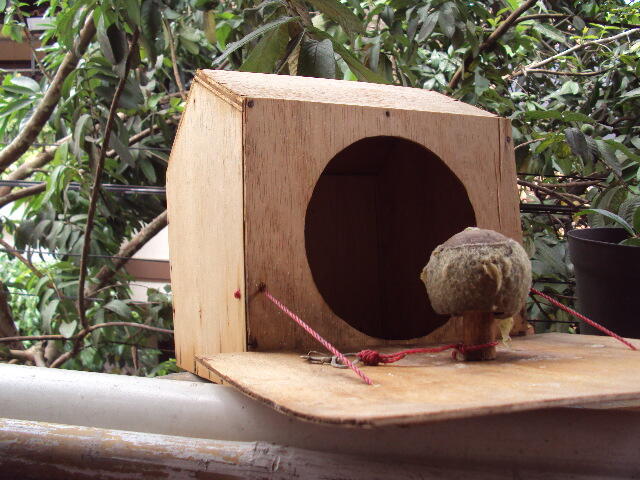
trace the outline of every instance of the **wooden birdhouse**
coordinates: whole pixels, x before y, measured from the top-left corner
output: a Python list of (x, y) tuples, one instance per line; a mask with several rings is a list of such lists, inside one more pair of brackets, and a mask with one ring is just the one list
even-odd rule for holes
[(317, 346), (302, 330), (255, 295), (261, 282), (337, 347), (348, 350), (377, 345), (453, 340), (458, 332), (432, 310), (419, 275), (434, 247), (468, 225), (493, 229), (518, 240), (521, 236), (510, 121), (434, 92), (412, 88), (311, 78), (206, 70), (196, 74), (171, 155), (167, 183), (170, 224), (171, 276), (174, 298), (176, 351), (180, 367), (207, 375), (194, 359), (199, 355), (226, 352), (287, 350), (306, 351)]
[(497, 360), (462, 364), (437, 355), (414, 355), (391, 365), (363, 367), (359, 379), (349, 371), (305, 362), (299, 355), (322, 348), (274, 302), (275, 298), (301, 317), (309, 326), (343, 352), (372, 348), (396, 354), (403, 346), (462, 341), (460, 321), (435, 314), (419, 275), (436, 246), (469, 225), (492, 229), (519, 241), (521, 236), (510, 121), (433, 92), (418, 89), (321, 79), (221, 71), (199, 71), (194, 80), (171, 154), (167, 179), (171, 270), (177, 360), (181, 367), (202, 376), (225, 381), (282, 412), (319, 422), (355, 425), (399, 425), (458, 417), (603, 401), (640, 399), (640, 355), (614, 340), (582, 335), (554, 334), (519, 337), (509, 349), (500, 345)]

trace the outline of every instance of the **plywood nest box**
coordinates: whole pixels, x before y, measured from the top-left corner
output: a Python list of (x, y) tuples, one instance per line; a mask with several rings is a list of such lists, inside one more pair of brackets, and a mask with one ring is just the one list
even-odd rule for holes
[[(404, 424), (448, 418), (588, 402), (640, 399), (640, 356), (612, 339), (560, 334), (516, 338), (510, 351), (500, 348), (497, 361), (456, 364), (449, 356), (416, 355), (387, 366), (363, 367), (376, 385), (365, 385), (351, 371), (304, 363), (298, 356), (320, 346), (260, 292), (261, 284), (342, 352), (373, 348), (396, 352), (402, 346), (461, 341), (461, 321), (434, 314), (419, 275), (435, 246), (469, 225), (495, 230), (518, 241), (521, 236), (510, 121), (439, 94), (419, 89), (332, 80), (223, 71), (199, 71), (192, 85), (170, 158), (167, 182), (171, 270), (177, 360), (181, 367), (205, 377), (226, 381), (281, 411), (320, 422), (363, 425)], [(525, 328), (520, 318), (515, 330)]]
[(316, 342), (256, 293), (260, 282), (315, 329), (340, 348), (350, 350), (384, 344), (418, 343), (454, 340), (457, 332), (442, 327), (449, 319), (434, 313), (419, 275), (433, 249), (457, 231), (472, 225), (493, 229), (519, 240), (520, 226), (509, 121), (440, 94), (420, 89), (323, 79), (205, 70), (196, 75), (171, 155), (168, 177), (172, 289), (174, 293), (176, 351), (180, 367), (203, 374), (195, 359), (197, 355), (227, 352), (289, 350), (302, 351), (318, 348)]

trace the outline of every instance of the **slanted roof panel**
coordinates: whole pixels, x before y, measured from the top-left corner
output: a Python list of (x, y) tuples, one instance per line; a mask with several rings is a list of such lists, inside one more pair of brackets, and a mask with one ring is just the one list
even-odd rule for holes
[(206, 84), (219, 94), (229, 96), (278, 99), (363, 106), (405, 110), (436, 112), (491, 117), (495, 115), (478, 108), (456, 100), (439, 93), (422, 89), (397, 86), (319, 78), (253, 73), (219, 70), (200, 70), (197, 74), (197, 81)]

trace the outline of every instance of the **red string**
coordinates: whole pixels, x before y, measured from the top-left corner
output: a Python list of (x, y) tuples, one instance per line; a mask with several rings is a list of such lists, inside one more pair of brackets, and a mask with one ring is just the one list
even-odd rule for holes
[(635, 346), (620, 336), (603, 326), (565, 305), (548, 295), (532, 287), (531, 292), (545, 299), (557, 307), (597, 329), (621, 342), (633, 350), (637, 350)]
[(320, 343), (345, 365), (357, 374), (366, 384), (371, 385), (373, 384), (372, 380), (341, 353), (331, 344), (321, 336), (301, 319), (277, 299), (271, 295), (264, 284), (260, 286), (260, 291), (275, 305), (283, 312), (293, 320), (300, 326), (310, 335)]
[(393, 363), (398, 361), (411, 354), (428, 353), (439, 353), (447, 350), (452, 349), (452, 358), (456, 360), (458, 354), (464, 355), (465, 353), (484, 349), (497, 346), (498, 342), (492, 342), (483, 344), (466, 346), (460, 343), (428, 348), (418, 348), (401, 351), (388, 354), (382, 354), (374, 350), (362, 350), (356, 356), (366, 365), (375, 366), (381, 363)]

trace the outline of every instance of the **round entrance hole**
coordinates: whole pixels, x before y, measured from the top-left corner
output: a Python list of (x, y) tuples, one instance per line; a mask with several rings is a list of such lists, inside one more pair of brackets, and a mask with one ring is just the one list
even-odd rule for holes
[(317, 182), (307, 209), (305, 223), (305, 243), (307, 256), (314, 282), (325, 301), (336, 315), (361, 332), (373, 337), (394, 340), (417, 338), (426, 335), (446, 322), (447, 317), (436, 314), (431, 307), (425, 288), (419, 277), (433, 249), (452, 235), (466, 227), (475, 225), (475, 215), (464, 186), (440, 158), (419, 144), (397, 137), (380, 136), (364, 138), (352, 144), (337, 154), (328, 164)]

